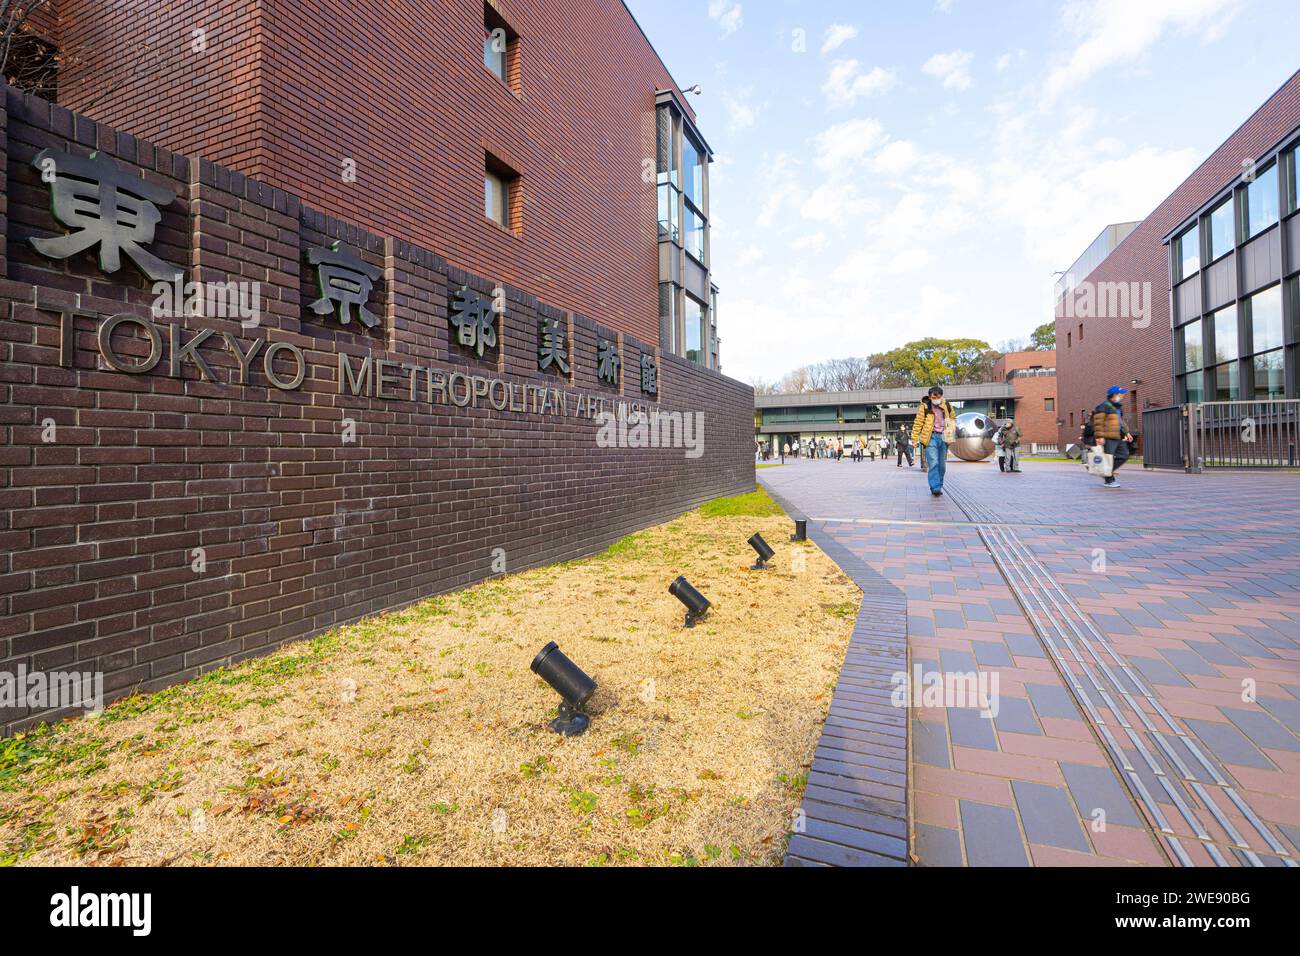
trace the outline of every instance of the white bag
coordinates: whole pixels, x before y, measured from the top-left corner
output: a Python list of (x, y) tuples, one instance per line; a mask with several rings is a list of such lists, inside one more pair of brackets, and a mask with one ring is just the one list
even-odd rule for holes
[(1104, 446), (1099, 445), (1087, 451), (1085, 457), (1088, 472), (1099, 477), (1108, 478), (1113, 476), (1114, 456), (1104, 452)]

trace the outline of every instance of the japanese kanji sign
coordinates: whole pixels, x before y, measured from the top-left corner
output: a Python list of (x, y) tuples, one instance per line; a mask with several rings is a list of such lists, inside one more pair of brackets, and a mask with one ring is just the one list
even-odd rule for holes
[(553, 365), (566, 375), (570, 372), (568, 357), (568, 340), (567, 331), (559, 320), (541, 319), (539, 325), (538, 368), (544, 371)]
[(460, 345), (475, 350), (479, 358), (483, 357), (485, 349), (494, 348), (497, 343), (494, 308), (492, 300), (478, 294), (464, 285), (453, 298), (449, 312), (449, 321), (457, 330), (457, 339)]
[(337, 314), (340, 324), (350, 324), (354, 306), (362, 323), (368, 328), (373, 328), (381, 319), (366, 309), (374, 284), (382, 272), (379, 268), (363, 261), (357, 254), (338, 240), (326, 248), (317, 247), (307, 249), (304, 254), (307, 262), (317, 268), (317, 281), (320, 297), (309, 305), (310, 310), (319, 315)]
[(602, 339), (598, 340), (598, 361), (597, 378), (613, 386), (618, 386), (620, 382), (621, 360), (619, 354), (617, 343), (611, 340)]
[(183, 276), (183, 270), (155, 256), (147, 248), (154, 240), (155, 227), (162, 218), (158, 207), (168, 205), (175, 200), (175, 192), (122, 170), (111, 158), (97, 151), (85, 157), (48, 149), (41, 150), (32, 161), (50, 187), (52, 214), (56, 221), (74, 231), (61, 237), (30, 239), (32, 247), (46, 258), (62, 260), (97, 246), (100, 270), (110, 275), (119, 271), (123, 253), (149, 280), (175, 282)]
[(642, 352), (640, 359), (641, 389), (646, 394), (657, 394), (658, 390), (657, 377), (657, 364), (653, 354)]

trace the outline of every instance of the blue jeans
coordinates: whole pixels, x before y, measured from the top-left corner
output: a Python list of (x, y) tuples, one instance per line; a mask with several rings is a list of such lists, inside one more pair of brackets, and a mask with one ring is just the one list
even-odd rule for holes
[(948, 447), (941, 434), (936, 432), (927, 443), (927, 451), (926, 458), (928, 466), (928, 480), (931, 491), (941, 491), (946, 471), (946, 462)]

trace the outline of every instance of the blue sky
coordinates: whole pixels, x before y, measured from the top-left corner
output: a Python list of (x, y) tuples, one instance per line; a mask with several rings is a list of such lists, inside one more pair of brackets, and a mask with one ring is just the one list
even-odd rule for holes
[(722, 292), (719, 309), (724, 372), (744, 380), (774, 380), (796, 367), (839, 355), (867, 355), (928, 335), (982, 338), (996, 345), (1052, 318), (1052, 272), (1069, 266), (1107, 223), (1143, 218), (1299, 67), (1300, 19), (1293, 0), (899, 0), (887, 3), (858, 0), (629, 0), (630, 7), (680, 85), (702, 84), (704, 95), (691, 98), (715, 156), (712, 198), (714, 273)]

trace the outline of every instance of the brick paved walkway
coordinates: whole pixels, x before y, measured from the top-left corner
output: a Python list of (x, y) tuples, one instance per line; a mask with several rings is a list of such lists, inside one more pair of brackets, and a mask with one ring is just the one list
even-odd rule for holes
[(910, 668), (996, 680), (996, 714), (989, 720), (977, 706), (913, 706), (908, 783), (912, 854), (924, 865), (1292, 865), (1300, 856), (1300, 491), (1300, 476), (1243, 473), (1196, 476), (1125, 469), (1120, 490), (1106, 491), (1079, 466), (1026, 462), (1024, 475), (1001, 475), (994, 464), (949, 464), (949, 495), (933, 500), (919, 472), (881, 463), (803, 461), (757, 473), (776, 496), (809, 518), (813, 536), (835, 553), (841, 548), (905, 595)]

